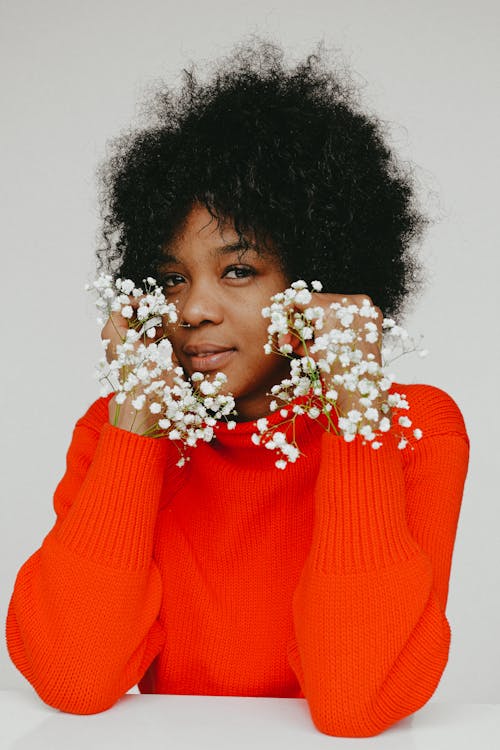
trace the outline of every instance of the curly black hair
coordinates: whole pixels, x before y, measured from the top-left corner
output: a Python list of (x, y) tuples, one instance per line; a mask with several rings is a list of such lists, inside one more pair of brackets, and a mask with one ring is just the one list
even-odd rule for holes
[(408, 166), (400, 165), (387, 145), (381, 120), (361, 110), (355, 91), (344, 73), (330, 69), (324, 61), (323, 42), (302, 62), (290, 69), (283, 65), (283, 52), (277, 44), (254, 36), (250, 42), (240, 42), (229, 56), (217, 62), (208, 84), (198, 82), (194, 64), (183, 70), (180, 91), (165, 87), (152, 97), (147, 127), (136, 129), (112, 141), (112, 152), (100, 169), (103, 210), (103, 241), (97, 251), (98, 268), (139, 282), (147, 275), (159, 277), (164, 249), (182, 225), (193, 204), (202, 203), (218, 223), (230, 220), (243, 243), (250, 237), (266, 252), (276, 252), (289, 279), (321, 280), (325, 292), (369, 295), (385, 315), (397, 315), (408, 299), (422, 286), (423, 274), (414, 249), (428, 220), (417, 205), (413, 174)]

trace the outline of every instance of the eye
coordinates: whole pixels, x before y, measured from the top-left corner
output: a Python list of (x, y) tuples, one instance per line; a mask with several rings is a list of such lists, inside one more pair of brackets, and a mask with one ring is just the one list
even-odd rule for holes
[(169, 289), (174, 287), (185, 280), (180, 274), (171, 273), (173, 274), (168, 274), (163, 277), (162, 283), (163, 287), (169, 288)]
[(227, 278), (241, 279), (256, 275), (256, 271), (252, 267), (246, 266), (232, 266), (225, 270), (224, 276)]

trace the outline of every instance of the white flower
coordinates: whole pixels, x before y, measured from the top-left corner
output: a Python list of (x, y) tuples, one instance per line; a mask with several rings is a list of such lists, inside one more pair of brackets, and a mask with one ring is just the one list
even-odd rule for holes
[(273, 440), (276, 445), (282, 446), (286, 441), (286, 436), (283, 432), (277, 431), (273, 433)]
[(391, 386), (392, 384), (391, 379), (385, 376), (380, 379), (378, 385), (381, 391), (387, 391)]
[(360, 422), (362, 418), (362, 413), (357, 410), (354, 409), (349, 411), (347, 415), (350, 421), (354, 423)]
[(275, 462), (275, 465), (278, 469), (282, 470), (286, 469), (287, 463), (285, 460), (279, 459), (281, 460), (279, 460)]
[(297, 292), (295, 296), (295, 300), (297, 304), (302, 305), (307, 304), (311, 301), (312, 297), (310, 292), (306, 289), (304, 288)]
[(418, 440), (420, 440), (421, 439), (423, 434), (421, 429), (417, 428), (413, 431), (413, 433), (414, 437)]
[(350, 431), (352, 428), (352, 424), (350, 420), (344, 417), (339, 417), (338, 424), (340, 429), (344, 431)]
[(204, 380), (200, 383), (199, 389), (203, 395), (214, 395), (216, 391), (216, 388), (214, 384), (208, 381)]
[[(350, 304), (347, 298), (330, 306), (340, 324), (326, 327), (328, 311), (321, 305), (310, 305), (313, 293), (322, 291), (321, 281), (312, 282), (309, 289), (306, 281), (298, 280), (287, 289), (273, 296), (261, 315), (269, 319), (268, 340), (264, 347), (266, 353), (278, 353), (288, 358), (291, 376), (271, 387), (272, 399), (270, 409), (292, 425), (295, 435), (295, 420), (306, 414), (314, 420), (335, 410), (338, 426), (330, 418), (321, 425), (342, 435), (349, 443), (359, 434), (376, 449), (382, 441), (376, 439), (374, 430), (387, 431), (391, 424), (385, 415), (377, 426), (378, 414), (388, 415), (392, 406), (401, 409), (409, 409), (405, 394), (388, 393), (395, 376), (386, 370), (388, 359), (418, 348), (403, 329), (387, 319), (383, 321), (382, 366), (372, 353), (365, 354), (363, 350), (365, 336), (374, 343), (379, 333), (375, 308), (366, 298), (361, 305)], [(102, 321), (113, 312), (125, 313), (126, 319), (138, 318), (143, 328), (131, 323), (120, 344), (116, 344), (116, 357), (108, 364), (104, 357), (98, 362), (97, 375), (104, 393), (114, 392), (116, 404), (123, 403), (129, 392), (137, 410), (144, 407), (146, 397), (153, 397), (148, 410), (159, 420), (149, 434), (161, 436), (156, 430), (167, 430), (171, 440), (179, 440), (181, 457), (184, 446), (195, 447), (198, 440), (211, 441), (214, 437), (218, 421), (234, 411), (234, 397), (220, 392), (227, 376), (219, 372), (210, 380), (201, 373), (194, 373), (187, 382), (182, 367), (172, 365), (173, 350), (167, 337), (168, 325), (179, 319), (174, 304), (168, 303), (153, 277), (146, 278), (142, 289), (126, 278), (113, 280), (112, 275), (101, 275), (88, 289), (97, 294), (96, 306)], [(299, 446), (286, 442), (286, 436), (275, 422), (271, 439), (265, 439), (272, 431), (265, 417), (256, 421), (258, 434), (252, 436), (253, 443), (282, 452), (280, 462), (295, 461), (300, 454)], [(289, 334), (304, 341), (305, 356), (295, 357), (290, 343), (278, 347), (276, 337)], [(339, 413), (339, 388), (351, 392), (359, 408), (352, 408), (347, 415)], [(306, 397), (303, 404), (291, 404), (296, 397)], [(402, 426), (412, 425), (408, 417), (403, 417)], [(134, 389), (140, 384), (143, 393), (138, 397)], [(236, 422), (230, 421), (227, 429), (234, 429)], [(417, 440), (422, 433), (417, 429), (413, 433)], [(138, 302), (130, 304), (130, 296)]]
[(141, 394), (134, 399), (133, 399), (131, 403), (133, 407), (137, 410), (141, 410), (143, 408), (145, 401), (146, 397), (145, 394)]

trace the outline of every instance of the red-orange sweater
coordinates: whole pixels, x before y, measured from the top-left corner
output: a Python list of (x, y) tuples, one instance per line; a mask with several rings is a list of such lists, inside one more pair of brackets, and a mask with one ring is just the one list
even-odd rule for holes
[(253, 696), (306, 697), (313, 722), (321, 732), (337, 736), (359, 737), (375, 735), (422, 707), (434, 693), (449, 657), (450, 627), (445, 615), (451, 562), (468, 460), (468, 440), (462, 416), (452, 398), (437, 388), (419, 385), (393, 386), (407, 394), (414, 426), (421, 427), (425, 435), (412, 449), (398, 450), (390, 432), (378, 451), (324, 432), (321, 426), (307, 417), (298, 418), (297, 442), (306, 455), (282, 471), (274, 468), (275, 453), (251, 442), (253, 423), (239, 423), (233, 432), (222, 424), (213, 443), (198, 445), (184, 469), (175, 467), (179, 452), (169, 440), (137, 436), (109, 425), (106, 399), (98, 399), (76, 425), (67, 457), (67, 469), (53, 497), (57, 520), (40, 547), (19, 570), (6, 624), (10, 657), (45, 702), (64, 711), (84, 714), (106, 710), (138, 681), (141, 692)]

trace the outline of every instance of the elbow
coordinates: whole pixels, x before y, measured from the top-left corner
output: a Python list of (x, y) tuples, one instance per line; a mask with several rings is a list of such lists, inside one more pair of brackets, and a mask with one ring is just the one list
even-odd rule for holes
[(32, 682), (33, 687), (40, 698), (45, 704), (61, 712), (78, 715), (87, 715), (101, 713), (112, 707), (122, 695), (120, 694), (112, 693), (104, 686), (99, 686), (92, 682), (87, 682), (80, 679), (76, 682), (72, 680), (68, 680), (53, 682), (47, 680)]
[(17, 669), (30, 684), (43, 702), (50, 707), (67, 713), (84, 715), (103, 712), (113, 706), (126, 690), (121, 691), (112, 690), (108, 680), (103, 680), (99, 672), (86, 673), (81, 669), (75, 669), (75, 663), (64, 664), (47, 654), (45, 658), (35, 659), (27, 657), (29, 652), (33, 656), (33, 649), (27, 649), (19, 631), (19, 629), (12, 604), (8, 614), (6, 639), (9, 656)]
[(342, 738), (364, 738), (376, 736), (381, 734), (397, 722), (388, 722), (383, 720), (368, 713), (350, 711), (341, 715), (336, 711), (317, 711), (310, 708), (311, 718), (318, 731), (326, 735)]
[(396, 718), (385, 715), (383, 711), (350, 705), (344, 707), (344, 711), (334, 710), (329, 710), (329, 707), (309, 707), (312, 721), (318, 731), (326, 735), (342, 738), (366, 738), (380, 735), (415, 712), (411, 711)]
[(308, 701), (311, 718), (315, 726), (321, 733), (332, 736), (350, 738), (362, 738), (380, 735), (401, 721), (406, 719), (424, 706), (434, 694), (442, 671), (434, 675), (434, 679), (418, 689), (412, 689), (410, 684), (400, 684), (398, 690), (386, 691), (383, 687), (374, 697), (361, 699), (359, 695), (344, 693), (335, 702), (325, 696), (317, 696), (315, 701)]

